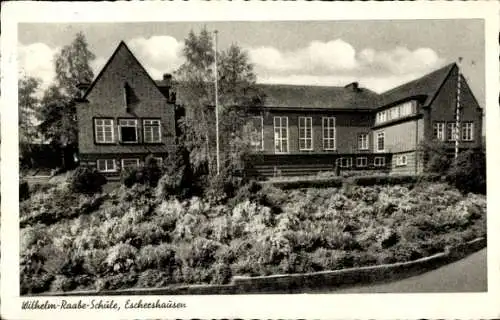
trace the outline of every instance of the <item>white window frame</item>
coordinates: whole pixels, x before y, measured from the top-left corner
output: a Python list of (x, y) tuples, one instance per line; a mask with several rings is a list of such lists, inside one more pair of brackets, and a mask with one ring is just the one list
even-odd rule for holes
[[(121, 143), (131, 144), (135, 144), (138, 143), (138, 123), (137, 119), (118, 119), (119, 138)], [(134, 127), (135, 129), (135, 134), (136, 138), (135, 141), (123, 141), (122, 136), (122, 130), (121, 132), (122, 127)], [(126, 123), (127, 124), (122, 124), (122, 122)], [(132, 123), (133, 123), (133, 125), (129, 124)]]
[[(100, 172), (105, 172), (103, 173), (112, 172), (116, 172), (117, 170), (116, 162), (115, 159), (97, 159), (96, 164), (97, 170)], [(100, 161), (102, 164), (102, 160), (104, 163), (104, 169), (101, 168), (103, 167), (99, 165)], [(108, 166), (111, 162), (112, 166)]]
[(399, 166), (407, 166), (407, 155), (398, 155), (396, 158), (396, 165)]
[(446, 136), (445, 135), (445, 122), (435, 122), (433, 125), (433, 137), (441, 141), (445, 141)]
[[(356, 160), (356, 167), (367, 167), (368, 163), (368, 161), (367, 157), (357, 157)], [(365, 161), (360, 161), (360, 160), (364, 160)], [(361, 163), (362, 162), (364, 163)]]
[[(137, 158), (124, 158), (122, 159), (121, 160), (121, 166), (122, 170), (128, 168), (124, 165), (125, 161), (135, 161), (136, 163), (135, 167), (139, 167), (140, 164), (140, 160)], [(130, 167), (129, 165), (128, 167)]]
[[(96, 118), (94, 119), (95, 141), (96, 143), (107, 144), (111, 144), (115, 143), (114, 130), (114, 121), (113, 119), (105, 118)], [(106, 134), (106, 128), (111, 128), (111, 140), (107, 139)], [(98, 133), (101, 129), (102, 130), (103, 138), (103, 140), (99, 140), (98, 137)], [(105, 124), (106, 120), (110, 122), (110, 124)]]
[[(276, 116), (273, 118), (274, 130), (274, 141), (275, 153), (280, 154), (285, 154), (289, 152), (289, 139), (288, 120), (288, 116)], [(286, 132), (286, 138), (283, 138), (283, 133)], [(286, 140), (286, 151), (283, 147)], [(283, 122), (287, 122), (284, 125)], [(279, 144), (279, 150), (277, 149)]]
[[(352, 166), (352, 158), (350, 157), (342, 157), (337, 159), (337, 165), (341, 168), (351, 168)], [(343, 160), (347, 161), (346, 162), (344, 165)]]
[[(161, 119), (143, 119), (143, 139), (144, 143), (161, 143), (162, 141), (161, 123)], [(158, 131), (158, 139), (159, 140), (155, 141), (154, 140), (148, 141), (146, 132), (146, 128), (153, 128), (157, 126), (152, 126), (156, 123), (157, 123)], [(151, 130), (151, 137), (152, 139), (154, 135), (152, 129)]]
[[(313, 150), (313, 134), (312, 117), (300, 117), (298, 118), (299, 130), (299, 150), (302, 151), (309, 151)], [(304, 126), (301, 126), (301, 120), (305, 121), (304, 122)], [(305, 143), (304, 144), (304, 148), (301, 147), (301, 142)], [(309, 128), (310, 132), (309, 130), (309, 136), (307, 136), (307, 131)], [(309, 127), (308, 127), (308, 123), (309, 123)], [(308, 145), (309, 142), (309, 147)]]
[[(326, 150), (336, 150), (336, 118), (334, 117), (322, 117), (322, 131), (323, 149)], [(325, 136), (325, 128), (327, 133), (327, 136)], [(331, 122), (333, 122), (333, 126), (331, 126)], [(325, 127), (325, 119), (326, 121), (326, 128)]]
[[(446, 128), (446, 140), (449, 141), (456, 141), (456, 122), (448, 122)], [(448, 136), (448, 133), (451, 132), (451, 137)]]
[[(255, 140), (253, 139), (254, 137), (254, 132), (251, 132), (250, 134), (250, 138), (251, 142), (250, 143), (252, 147), (253, 147), (255, 151), (263, 151), (264, 149), (264, 131), (263, 120), (263, 116), (253, 116), (252, 118), (256, 119), (260, 119), (260, 127), (261, 125), (260, 132), (260, 142), (257, 144)], [(259, 131), (257, 129), (259, 128), (252, 128), (257, 130), (255, 130), (255, 132)]]
[(472, 122), (463, 122), (461, 126), (461, 137), (462, 141), (474, 141), (474, 123)]
[[(385, 152), (386, 148), (385, 137), (385, 131), (377, 131), (375, 134), (374, 144), (375, 144), (374, 148), (376, 152)], [(383, 139), (383, 149), (379, 149), (379, 136), (382, 135)]]
[(358, 135), (358, 150), (368, 150), (369, 148), (369, 134), (367, 133), (362, 133)]
[(400, 110), (399, 106), (396, 106), (389, 109), (389, 120), (395, 120), (400, 118)]
[(383, 110), (385, 111), (379, 111), (377, 114), (377, 122), (379, 123), (383, 123), (387, 121), (387, 110)]
[[(386, 163), (385, 165), (385, 157), (374, 157), (374, 166), (377, 167), (385, 167)], [(380, 161), (377, 161), (378, 160)]]

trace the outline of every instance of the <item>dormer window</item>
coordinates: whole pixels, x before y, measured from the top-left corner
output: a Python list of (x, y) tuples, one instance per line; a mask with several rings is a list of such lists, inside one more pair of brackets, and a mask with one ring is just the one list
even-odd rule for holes
[(119, 119), (119, 124), (120, 142), (125, 143), (136, 143), (138, 142), (137, 125), (137, 120), (135, 119)]

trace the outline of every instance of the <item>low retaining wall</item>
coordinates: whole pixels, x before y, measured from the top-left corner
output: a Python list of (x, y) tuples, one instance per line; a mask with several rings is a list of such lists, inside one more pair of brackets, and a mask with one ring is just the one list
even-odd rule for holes
[(115, 295), (197, 295), (269, 293), (296, 293), (312, 289), (333, 288), (338, 288), (355, 285), (376, 283), (411, 277), (431, 270), (463, 258), (472, 253), (486, 247), (487, 242), (486, 238), (479, 238), (449, 249), (444, 252), (428, 257), (408, 262), (381, 265), (301, 274), (289, 274), (253, 277), (234, 276), (231, 283), (226, 285), (195, 285), (177, 286), (162, 288), (140, 289), (136, 288), (110, 291), (78, 291), (55, 293), (42, 293), (43, 296), (74, 296)]

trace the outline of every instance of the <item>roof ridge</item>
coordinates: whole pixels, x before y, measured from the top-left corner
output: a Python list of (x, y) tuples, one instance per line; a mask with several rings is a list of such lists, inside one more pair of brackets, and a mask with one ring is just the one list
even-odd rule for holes
[(450, 68), (446, 74), (447, 75), (453, 68), (457, 64), (454, 62), (446, 65), (438, 69), (436, 69), (419, 77), (409, 81), (390, 89), (380, 93), (381, 95), (388, 94), (394, 91), (396, 91), (402, 87), (409, 85), (413, 83), (421, 80), (434, 74), (436, 74), (443, 71), (448, 68)]
[(89, 87), (86, 91), (82, 98), (84, 101), (88, 95), (91, 91), (99, 79), (103, 74), (115, 57), (122, 47), (127, 51), (142, 69), (146, 75), (161, 94), (164, 95), (156, 82), (149, 73), (143, 65), (130, 49), (127, 45), (124, 40), (121, 40), (116, 48), (110, 57), (100, 71)]
[(435, 98), (453, 70), (458, 67), (456, 63), (453, 62), (413, 80), (404, 83), (392, 89), (386, 91), (380, 94), (379, 108), (398, 102), (405, 98), (412, 96), (425, 96), (425, 100), (424, 105), (429, 105)]

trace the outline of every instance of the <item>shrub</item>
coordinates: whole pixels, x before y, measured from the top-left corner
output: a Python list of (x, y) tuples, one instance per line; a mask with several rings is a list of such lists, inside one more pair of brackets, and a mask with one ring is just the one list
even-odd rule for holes
[(387, 185), (409, 184), (413, 184), (417, 181), (417, 177), (412, 175), (395, 175), (391, 176), (381, 175), (373, 175), (371, 176), (365, 176), (355, 177), (351, 178), (354, 184), (361, 186)]
[(102, 192), (102, 187), (107, 181), (105, 177), (95, 169), (91, 169), (87, 167), (78, 167), (70, 177), (69, 182), (70, 188), (73, 192), (90, 194)]
[(138, 183), (142, 183), (143, 181), (142, 173), (137, 169), (139, 168), (123, 168), (121, 172), (121, 183), (128, 188), (130, 188), (136, 184)]
[(248, 182), (246, 178), (239, 176), (238, 171), (233, 165), (229, 164), (222, 169), (219, 174), (209, 180), (208, 186), (205, 190), (204, 194), (209, 201), (217, 203), (220, 202), (224, 202), (229, 199), (234, 197), (239, 190)]
[(459, 154), (448, 171), (447, 178), (448, 182), (464, 193), (472, 192), (477, 193), (486, 194), (486, 161), (485, 154), (482, 152), (472, 150), (468, 150)]
[(30, 193), (29, 186), (27, 182), (28, 181), (20, 180), (19, 183), (19, 200), (22, 201), (28, 198), (29, 198)]
[(187, 198), (192, 195), (195, 190), (193, 188), (194, 179), (189, 161), (189, 152), (182, 146), (178, 146), (175, 151), (169, 154), (167, 159), (163, 165), (163, 175), (159, 180), (156, 192), (157, 197), (163, 199), (167, 198), (169, 196), (174, 196), (180, 199)]
[(274, 187), (279, 188), (285, 190), (289, 189), (310, 188), (341, 188), (343, 179), (340, 177), (334, 177), (336, 178), (322, 179), (305, 180), (299, 181), (284, 181), (276, 182), (272, 183)]
[(161, 176), (161, 169), (157, 161), (153, 156), (150, 155), (146, 158), (144, 163), (137, 167), (130, 168), (126, 168), (122, 171), (121, 176), (121, 180), (122, 184), (129, 188), (137, 184), (149, 186), (156, 187)]
[(419, 147), (425, 166), (424, 171), (427, 173), (432, 173), (444, 176), (451, 164), (449, 156), (447, 151), (447, 147), (446, 143), (436, 140), (431, 141), (425, 141), (421, 143)]
[(116, 272), (120, 272), (125, 271), (130, 269), (134, 263), (134, 259), (137, 254), (137, 249), (132, 246), (128, 244), (121, 243), (111, 247), (108, 251), (108, 255), (105, 261), (109, 269)]
[(154, 269), (163, 270), (167, 270), (170, 274), (172, 270), (177, 264), (175, 247), (170, 244), (162, 244), (157, 246), (149, 245), (142, 248), (139, 252), (137, 259), (137, 265), (140, 270)]

